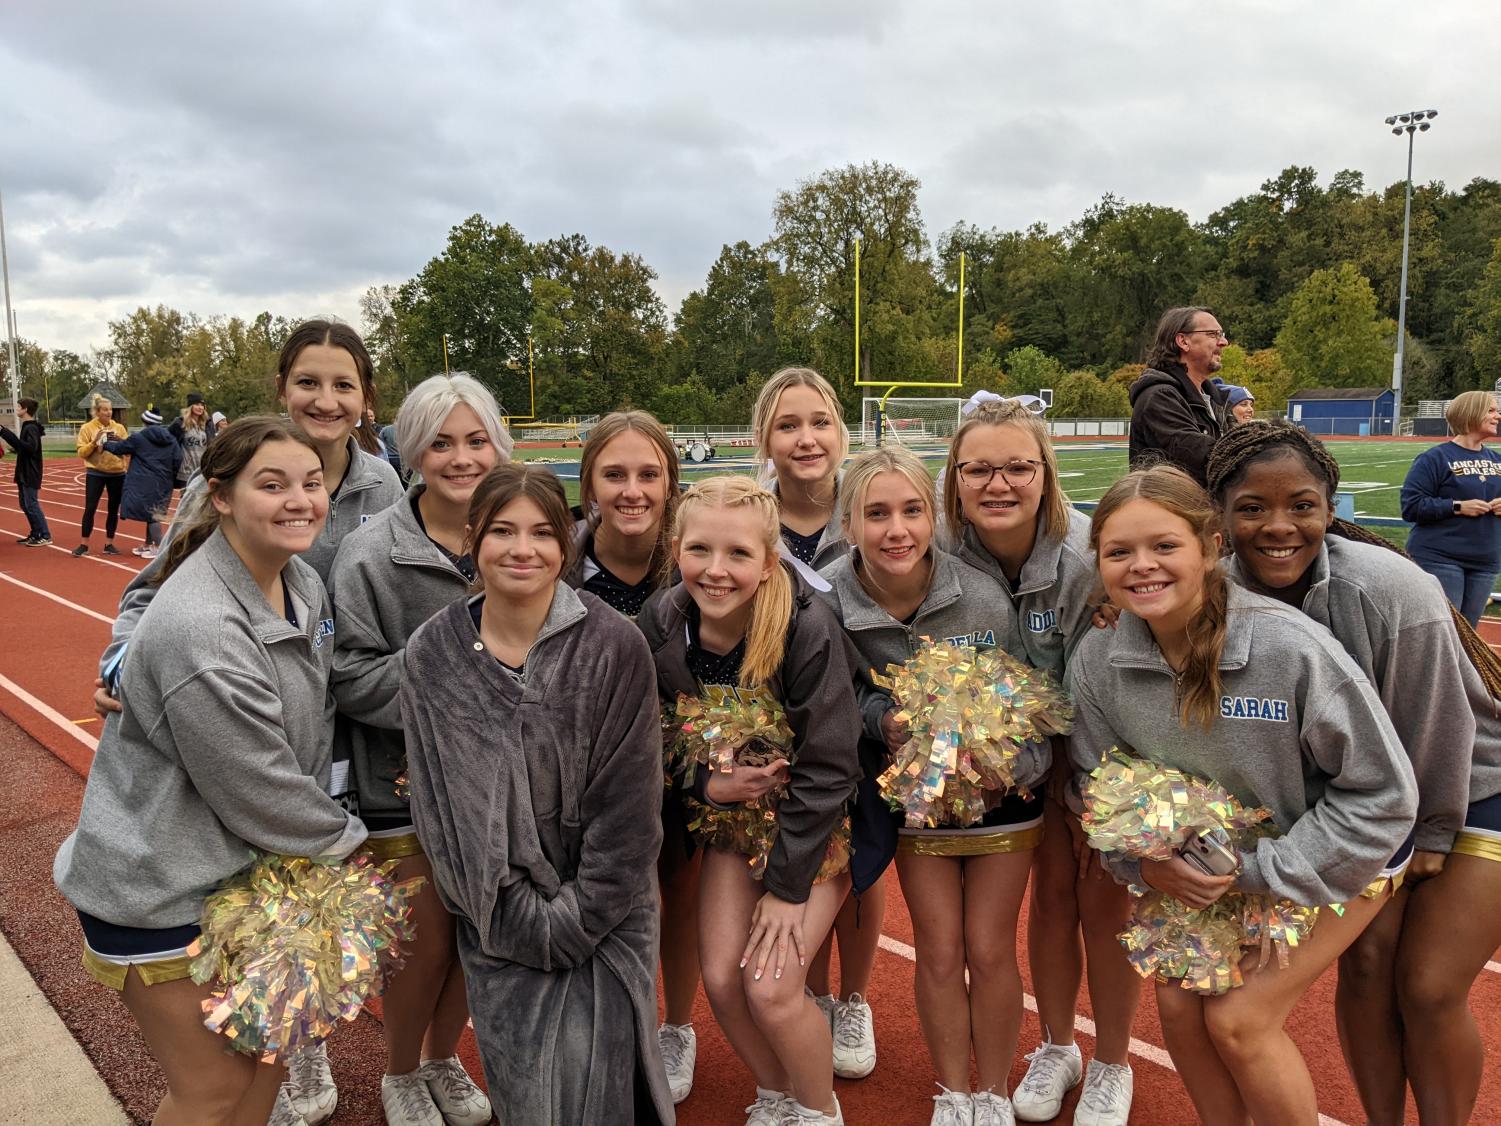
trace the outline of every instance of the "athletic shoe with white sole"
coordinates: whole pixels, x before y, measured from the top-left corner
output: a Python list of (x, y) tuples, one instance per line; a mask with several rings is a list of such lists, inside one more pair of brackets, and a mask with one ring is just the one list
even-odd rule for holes
[(786, 1101), (780, 1126), (844, 1126), (843, 1114), (836, 1095), (833, 1115), (805, 1107), (790, 1096)]
[(1092, 1059), (1088, 1065), (1083, 1088), (1074, 1116), (1075, 1126), (1127, 1126), (1133, 1097), (1134, 1077), (1129, 1065), (1114, 1065)]
[(973, 1097), (973, 1126), (1014, 1126), (1015, 1122), (1012, 1102), (1005, 1095), (989, 1090), (975, 1093)]
[(1077, 1045), (1056, 1045), (1046, 1040), (1025, 1057), (1029, 1062), (1028, 1070), (1011, 1097), (1016, 1117), (1022, 1121), (1049, 1122), (1059, 1114), (1067, 1092), (1080, 1082), (1083, 1071), (1082, 1059)]
[(491, 1121), (493, 1110), (489, 1099), (468, 1074), (458, 1056), (423, 1061), (418, 1072), (426, 1082), (433, 1099), (448, 1126), (484, 1126)]
[(381, 1082), (381, 1101), (388, 1126), (447, 1126), (420, 1071), (415, 1070), (401, 1075), (385, 1075)]
[(688, 1097), (693, 1085), (696, 1056), (696, 1034), (691, 1024), (675, 1025), (665, 1023), (658, 1028), (659, 1045), (673, 1102), (680, 1103)]
[(861, 994), (853, 992), (849, 1000), (835, 1002), (832, 1013), (833, 1055), (833, 1067), (835, 1075), (845, 1079), (859, 1079), (870, 1075), (876, 1064), (876, 1046), (873, 1028), (873, 1015), (870, 1007)]
[(786, 1110), (793, 1102), (791, 1097), (781, 1092), (765, 1089), (757, 1086), (755, 1101), (744, 1109), (747, 1115), (745, 1126), (781, 1126), (785, 1119)]
[(24, 546), (34, 547), (51, 546), (53, 542), (50, 537), (43, 536), (30, 538), (29, 542), (25, 542)]
[(805, 987), (805, 994), (813, 1001), (829, 1022), (832, 1030), (835, 1009), (838, 1004), (837, 998), (830, 994), (820, 995), (813, 994), (811, 990)]
[(286, 1087), (284, 1084), (279, 1090), (266, 1126), (306, 1126), (306, 1120), (297, 1112), (288, 1096)]
[(290, 1061), (287, 1076), (282, 1088), (293, 1107), (310, 1126), (317, 1126), (332, 1116), (337, 1106), (338, 1094), (328, 1062), (326, 1044), (320, 1042), (314, 1049), (296, 1056)]
[(929, 1126), (972, 1126), (973, 1118), (973, 1099), (970, 1093), (950, 1090), (940, 1085), (941, 1094), (932, 1098), (935, 1104)]

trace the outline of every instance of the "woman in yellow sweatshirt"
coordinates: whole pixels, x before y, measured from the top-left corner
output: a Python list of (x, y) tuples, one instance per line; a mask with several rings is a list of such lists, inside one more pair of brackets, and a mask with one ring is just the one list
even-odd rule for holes
[(76, 437), (76, 449), (86, 468), (86, 495), (81, 528), (81, 542), (72, 554), (76, 557), (87, 554), (96, 511), (101, 495), (107, 493), (106, 543), (102, 551), (109, 556), (120, 554), (114, 543), (126, 469), (126, 459), (104, 450), (102, 440), (123, 440), (128, 436), (125, 427), (114, 419), (111, 401), (102, 394), (95, 394), (92, 401), (92, 418), (81, 427)]

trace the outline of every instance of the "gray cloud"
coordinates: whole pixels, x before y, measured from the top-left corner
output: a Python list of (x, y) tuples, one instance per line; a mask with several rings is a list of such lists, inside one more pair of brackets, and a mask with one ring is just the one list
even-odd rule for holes
[(1000, 6), (969, 0), (903, 6), (894, 0), (768, 0), (702, 5), (683, 0), (624, 0), (490, 7), (451, 0), (405, 5), (201, 5), (180, 0), (122, 6), (65, 0), (8, 11), (0, 59), (0, 92), (8, 111), (0, 152), (18, 318), (27, 336), (80, 351), (107, 339), (107, 321), (158, 300), (200, 313), (356, 314), (365, 286), (406, 280), (442, 248), (449, 227), (477, 210), (538, 240), (573, 231), (652, 264), (670, 308), (701, 281), (723, 243), (768, 237), (775, 194), (830, 167), (877, 158), (916, 173), (931, 235), (960, 220), (1006, 228), (1069, 223), (1106, 193), (1183, 208), (1195, 221), (1293, 163), (1314, 165), (1324, 178), (1349, 166), (1380, 187), (1402, 176), (1405, 151), (1379, 124), (1384, 114), (1422, 102), (1442, 109), (1437, 129), (1419, 143), (1418, 177), (1461, 185), (1477, 175), (1501, 178), (1501, 86), (1486, 78), (1501, 50), (1501, 26), (1483, 0), (1424, 9), (1378, 0), (1360, 10), (1278, 1), (1211, 5), (1175, 0), (1129, 5)]

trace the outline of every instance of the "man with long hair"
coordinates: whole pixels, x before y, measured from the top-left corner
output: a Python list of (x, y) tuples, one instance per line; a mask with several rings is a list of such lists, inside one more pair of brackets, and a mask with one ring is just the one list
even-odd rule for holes
[(1130, 387), (1132, 410), (1129, 450), (1130, 468), (1136, 469), (1160, 462), (1174, 463), (1203, 484), (1208, 457), (1215, 440), (1227, 429), (1227, 388), (1209, 380), (1221, 367), (1221, 352), (1228, 342), (1219, 321), (1209, 309), (1177, 306), (1162, 316), (1146, 359), (1147, 369)]

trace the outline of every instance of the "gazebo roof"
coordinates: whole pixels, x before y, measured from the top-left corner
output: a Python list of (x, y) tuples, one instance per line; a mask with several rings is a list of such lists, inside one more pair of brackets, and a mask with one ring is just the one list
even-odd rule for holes
[(132, 405), (117, 386), (107, 381), (98, 383), (91, 388), (78, 403), (76, 409), (87, 413), (92, 411), (93, 398), (96, 394), (101, 395), (108, 399), (115, 410), (128, 410)]

